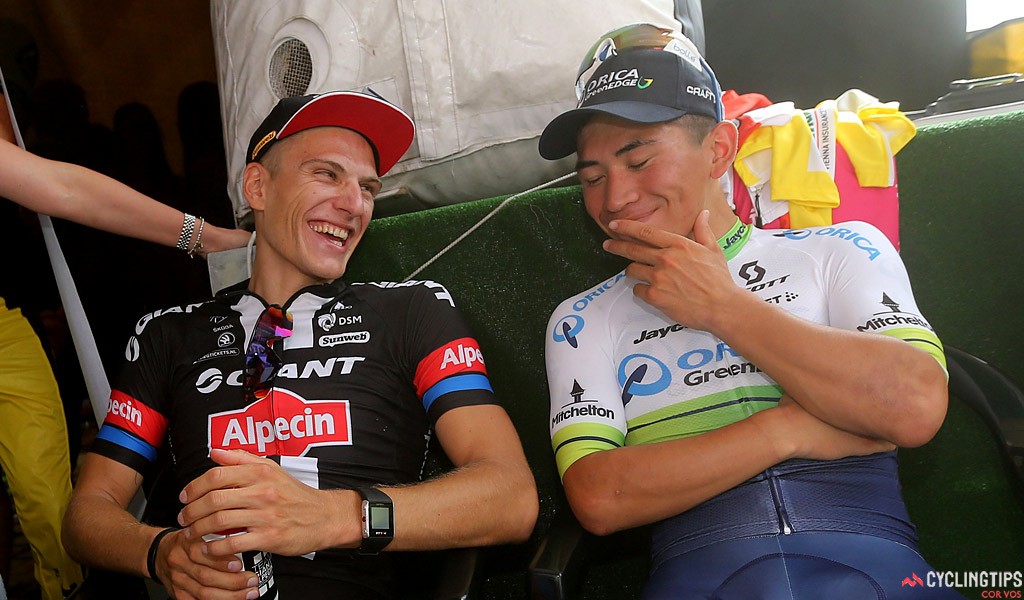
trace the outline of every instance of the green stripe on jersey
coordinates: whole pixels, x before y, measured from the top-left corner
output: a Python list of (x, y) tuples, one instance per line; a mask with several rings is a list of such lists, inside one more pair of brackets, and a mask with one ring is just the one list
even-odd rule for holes
[(591, 453), (621, 447), (624, 443), (624, 435), (616, 428), (608, 425), (593, 423), (579, 423), (566, 426), (557, 432), (551, 440), (560, 477), (574, 462)]
[(935, 333), (926, 329), (910, 327), (903, 327), (884, 330), (881, 334), (890, 336), (905, 341), (913, 346), (923, 350), (927, 352), (940, 363), (944, 370), (948, 371), (943, 346)]
[(651, 443), (701, 434), (739, 421), (759, 411), (776, 406), (783, 393), (782, 387), (775, 385), (745, 386), (720, 392), (699, 398), (689, 399), (642, 415), (627, 422), (626, 445), (634, 445)]

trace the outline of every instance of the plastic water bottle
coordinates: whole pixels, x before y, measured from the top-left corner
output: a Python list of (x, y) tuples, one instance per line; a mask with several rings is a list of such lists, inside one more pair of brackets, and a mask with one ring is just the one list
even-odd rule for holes
[[(245, 551), (235, 555), (242, 561), (243, 570), (255, 573), (258, 579), (258, 600), (278, 600), (278, 592), (273, 572), (272, 553), (260, 551)], [(204, 541), (210, 542), (228, 537), (246, 534), (246, 530), (229, 530), (203, 536)]]

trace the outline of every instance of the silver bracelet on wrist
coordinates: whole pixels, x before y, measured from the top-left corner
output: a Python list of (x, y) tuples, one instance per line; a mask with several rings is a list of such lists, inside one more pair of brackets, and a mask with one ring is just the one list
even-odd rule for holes
[(196, 235), (195, 241), (187, 253), (190, 258), (194, 258), (200, 255), (202, 248), (202, 241), (201, 241), (203, 230), (205, 223), (205, 219), (199, 216), (199, 224)]
[(179, 237), (176, 247), (179, 250), (188, 251), (195, 225), (196, 217), (185, 212), (181, 231)]

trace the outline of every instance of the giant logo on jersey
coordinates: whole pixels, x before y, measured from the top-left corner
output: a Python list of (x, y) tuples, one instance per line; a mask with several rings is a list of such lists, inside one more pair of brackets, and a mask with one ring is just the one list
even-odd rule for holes
[(348, 401), (308, 401), (289, 390), (275, 389), (272, 393), (242, 409), (208, 415), (208, 444), (211, 449), (239, 449), (258, 455), (303, 456), (314, 446), (352, 445), (350, 410)]
[(866, 253), (871, 261), (875, 260), (880, 254), (873, 241), (862, 234), (850, 228), (828, 226), (814, 229), (801, 229), (789, 230), (774, 234), (774, 237), (781, 237), (794, 240), (802, 240), (807, 238), (812, 235), (835, 237), (851, 242), (854, 246)]
[[(329, 377), (337, 375), (346, 375), (352, 372), (356, 364), (363, 361), (366, 357), (354, 356), (347, 357), (331, 357), (324, 360), (311, 360), (304, 363), (284, 363), (277, 372), (276, 377), (280, 379), (303, 379)], [(226, 375), (218, 368), (205, 369), (196, 379), (196, 388), (200, 393), (207, 394), (213, 393), (223, 384), (234, 386), (243, 386), (244, 378), (243, 370), (236, 370)]]

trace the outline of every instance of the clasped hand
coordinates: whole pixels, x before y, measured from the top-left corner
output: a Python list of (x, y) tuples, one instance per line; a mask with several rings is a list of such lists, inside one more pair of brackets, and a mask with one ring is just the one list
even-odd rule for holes
[(230, 530), (245, 530), (245, 534), (206, 543), (207, 553), (218, 555), (227, 555), (245, 551), (258, 550), (293, 556), (301, 555), (333, 545), (327, 537), (332, 523), (354, 522), (353, 530), (358, 529), (358, 514), (344, 515), (342, 503), (331, 501), (331, 492), (317, 490), (302, 483), (273, 461), (238, 450), (211, 450), (211, 457), (218, 465), (190, 482), (181, 493), (180, 500), (185, 506), (179, 514), (178, 521), (190, 541), (207, 534)]
[(612, 221), (608, 226), (617, 236), (604, 242), (604, 250), (633, 261), (626, 269), (627, 275), (640, 281), (634, 288), (635, 295), (677, 322), (692, 328), (704, 331), (714, 331), (716, 321), (721, 318), (731, 299), (744, 291), (734, 283), (728, 269), (726, 259), (709, 224), (709, 213), (705, 210), (695, 221), (692, 239), (635, 221), (625, 220)]

